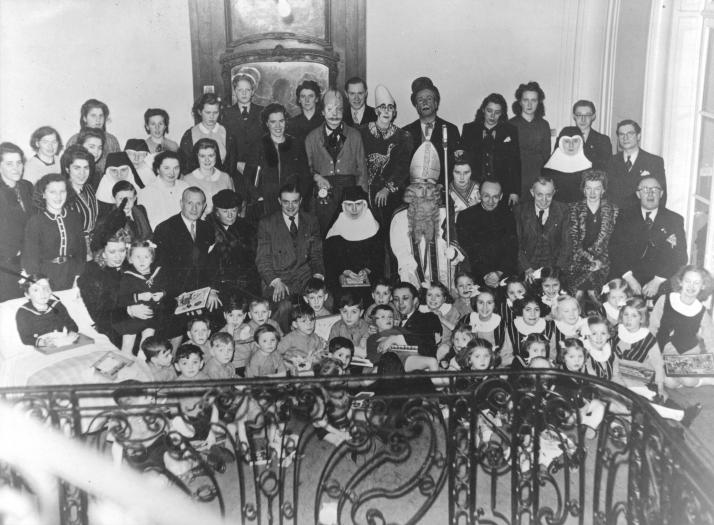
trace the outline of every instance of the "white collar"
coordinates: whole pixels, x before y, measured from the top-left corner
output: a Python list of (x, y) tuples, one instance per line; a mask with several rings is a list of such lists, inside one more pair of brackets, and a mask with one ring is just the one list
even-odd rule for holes
[(589, 331), (587, 328), (587, 324), (584, 318), (580, 317), (577, 322), (573, 325), (563, 322), (565, 321), (556, 320), (555, 322), (557, 329), (567, 337), (580, 337), (586, 335)]
[(204, 126), (202, 122), (197, 125), (202, 134), (208, 135), (217, 134), (220, 132), (221, 125), (217, 123), (216, 124), (212, 130)]
[[(289, 230), (291, 224), (290, 217), (283, 212), (281, 212), (284, 221), (288, 228)], [(293, 216), (295, 220), (294, 220), (296, 227), (299, 227), (299, 213)]]
[(610, 343), (606, 342), (602, 349), (598, 349), (594, 348), (588, 339), (584, 339), (583, 343), (588, 353), (592, 358), (595, 362), (602, 363), (606, 362), (610, 359), (612, 351)]
[(650, 212), (650, 218), (653, 222), (654, 221), (658, 213), (658, 208), (651, 210), (647, 210), (643, 208), (641, 208), (641, 215), (644, 221), (645, 219), (646, 221), (646, 214)]
[[(558, 146), (553, 153), (547, 162), (544, 167), (564, 173), (575, 173), (592, 167), (592, 163), (584, 154), (582, 145), (583, 141), (581, 135), (574, 135), (573, 137), (561, 136), (558, 142)], [(568, 155), (565, 153), (561, 143), (566, 137), (575, 140), (580, 139), (581, 145), (575, 155)]]
[(191, 224), (194, 223), (199, 222), (197, 221), (193, 221), (187, 218), (182, 214), (180, 214), (180, 216), (186, 226), (187, 229), (190, 233), (191, 229)]
[(493, 313), (489, 319), (485, 321), (481, 320), (477, 312), (471, 312), (469, 321), (472, 327), (472, 332), (489, 332), (493, 331), (498, 327), (501, 322), (501, 317), (499, 314)]
[(340, 212), (339, 216), (326, 235), (325, 239), (335, 236), (340, 236), (347, 241), (361, 241), (372, 237), (378, 233), (379, 225), (371, 211), (365, 206), (362, 214), (356, 219), (349, 218), (345, 212)]
[(629, 154), (623, 151), (623, 161), (627, 162), (626, 161), (629, 155), (631, 163), (634, 164), (636, 160), (638, 157), (640, 149), (639, 150), (639, 146), (636, 151), (633, 153)]
[(214, 167), (214, 170), (212, 174), (207, 176), (201, 172), (200, 168), (196, 168), (191, 174), (196, 178), (203, 181), (215, 182), (220, 179), (221, 171)]
[(355, 110), (351, 108), (350, 107), (352, 115), (355, 116), (359, 117), (359, 121), (365, 112), (366, 104), (359, 108), (361, 109)]
[(620, 340), (628, 344), (633, 344), (638, 342), (642, 340), (650, 333), (648, 329), (644, 327), (640, 327), (636, 332), (632, 332), (627, 329), (621, 324), (618, 327), (618, 336)]
[(672, 308), (677, 312), (685, 316), (692, 317), (696, 315), (700, 312), (703, 307), (702, 303), (698, 300), (696, 300), (691, 304), (686, 304), (682, 302), (680, 293), (673, 292), (669, 294), (669, 298)]
[[(448, 303), (444, 303), (438, 308), (438, 312), (442, 315), (445, 315), (452, 309), (452, 305)], [(432, 310), (426, 305), (419, 305), (419, 307), (418, 308), (420, 312), (425, 313), (432, 312)]]
[(524, 322), (523, 318), (519, 316), (514, 320), (514, 324), (519, 333), (523, 335), (529, 335), (535, 333), (542, 333), (546, 328), (546, 323), (545, 319), (541, 317), (534, 325), (529, 325)]

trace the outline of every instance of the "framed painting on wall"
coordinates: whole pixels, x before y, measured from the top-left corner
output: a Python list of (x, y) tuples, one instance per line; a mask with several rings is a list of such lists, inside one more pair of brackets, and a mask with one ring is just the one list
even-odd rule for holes
[(298, 40), (326, 45), (330, 45), (330, 6), (328, 0), (225, 0), (228, 46), (232, 47), (248, 42), (274, 38), (294, 38)]
[(301, 108), (296, 104), (295, 95), (297, 86), (306, 79), (316, 81), (323, 91), (330, 85), (330, 69), (324, 64), (313, 62), (298, 62), (249, 62), (231, 67), (230, 77), (233, 78), (238, 71), (245, 68), (249, 68), (253, 75), (257, 76), (258, 80), (257, 87), (253, 99), (256, 104), (264, 106), (272, 102), (277, 102), (283, 105), (291, 116), (298, 114)]

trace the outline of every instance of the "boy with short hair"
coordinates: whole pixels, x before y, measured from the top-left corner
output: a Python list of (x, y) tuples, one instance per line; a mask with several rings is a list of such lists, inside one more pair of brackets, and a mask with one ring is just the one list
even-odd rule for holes
[(173, 381), (177, 379), (177, 372), (173, 365), (173, 350), (170, 341), (156, 336), (148, 336), (141, 344), (141, 349), (145, 356), (146, 361), (155, 381)]
[(278, 330), (270, 324), (266, 323), (259, 327), (254, 334), (254, 341), (256, 345), (256, 349), (249, 359), (245, 371), (245, 377), (251, 377), (282, 376), (286, 374), (286, 368), (281, 355), (275, 350), (278, 348), (280, 337)]
[(204, 370), (210, 379), (231, 379), (236, 377), (235, 369), (232, 362), (234, 351), (234, 342), (231, 334), (224, 332), (218, 332), (210, 337), (210, 356), (206, 363)]
[(59, 337), (64, 333), (72, 334), (78, 332), (78, 327), (75, 321), (71, 318), (64, 305), (53, 295), (49, 280), (45, 275), (36, 274), (28, 277), (23, 285), (25, 297), (29, 300), (17, 310), (16, 317), (17, 329), (23, 344), (28, 345), (41, 346), (52, 342), (53, 333)]
[(223, 314), (226, 324), (218, 331), (228, 333), (232, 336), (238, 333), (247, 326), (246, 320), (248, 316), (248, 302), (245, 298), (234, 295), (231, 295), (224, 300), (222, 307)]
[(202, 370), (204, 366), (204, 354), (200, 347), (194, 344), (188, 343), (184, 343), (177, 348), (173, 362), (176, 369), (180, 374), (178, 378), (179, 381), (201, 380), (209, 379), (208, 375)]
[(270, 318), (271, 312), (268, 299), (258, 298), (250, 302), (248, 308), (248, 322), (240, 326), (234, 331), (233, 336), (235, 343), (235, 349), (233, 362), (237, 375), (244, 377), (247, 363), (251, 356), (257, 349), (257, 344), (254, 340), (254, 335), (259, 327), (266, 325), (272, 326), (277, 332), (280, 338), (283, 334), (278, 323)]
[(344, 337), (338, 336), (330, 339), (328, 347), (328, 352), (330, 356), (340, 362), (344, 374), (348, 372), (354, 353), (354, 343), (349, 339)]
[(187, 324), (187, 339), (186, 343), (195, 345), (201, 349), (203, 354), (208, 353), (210, 348), (208, 342), (211, 333), (210, 322), (206, 317), (200, 316), (190, 318)]
[(352, 341), (355, 350), (355, 354), (362, 357), (366, 356), (366, 344), (369, 333), (369, 323), (362, 318), (363, 310), (362, 299), (349, 292), (345, 292), (340, 298), (339, 303), (339, 310), (341, 319), (333, 324), (329, 336), (330, 341), (336, 337), (344, 337)]
[(324, 305), (329, 296), (326, 285), (324, 280), (317, 277), (313, 277), (308, 280), (302, 293), (302, 297), (306, 304), (312, 308), (316, 317), (320, 317), (332, 315), (332, 314)]
[[(380, 305), (392, 305), (392, 299), (393, 287), (386, 278), (379, 278), (374, 280), (371, 289), (371, 295), (374, 302), (365, 310), (364, 318), (369, 320), (373, 318), (373, 312), (376, 307)], [(400, 322), (400, 317), (396, 309), (393, 309), (395, 323)]]
[(293, 330), (282, 339), (278, 345), (278, 351), (286, 362), (294, 364), (300, 368), (309, 367), (315, 362), (321, 358), (327, 342), (315, 333), (315, 313), (313, 309), (306, 305), (298, 305), (291, 313), (291, 323)]

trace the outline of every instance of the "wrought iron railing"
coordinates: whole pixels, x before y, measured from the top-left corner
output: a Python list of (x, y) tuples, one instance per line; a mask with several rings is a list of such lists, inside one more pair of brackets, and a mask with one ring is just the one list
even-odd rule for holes
[[(232, 523), (455, 523), (714, 523), (714, 474), (692, 446), (692, 436), (658, 416), (646, 400), (617, 385), (592, 378), (550, 370), (517, 372), (500, 370), (496, 373), (455, 373), (436, 376), (381, 377), (371, 386), (364, 377), (311, 378), (73, 386), (0, 390), (0, 398), (13, 406), (13, 413), (25, 413), (98, 451), (101, 455), (145, 473), (151, 487), (174, 486), (213, 515), (223, 516)], [(51, 470), (60, 478), (59, 489), (49, 496), (32, 485), (37, 473), (30, 471), (0, 448), (0, 491), (29, 495), (37, 508), (53, 507), (61, 523), (101, 523), (99, 510), (107, 494), (96, 495), (61, 471)], [(0, 523), (8, 512), (0, 503)], [(12, 432), (4, 422), (0, 433)]]

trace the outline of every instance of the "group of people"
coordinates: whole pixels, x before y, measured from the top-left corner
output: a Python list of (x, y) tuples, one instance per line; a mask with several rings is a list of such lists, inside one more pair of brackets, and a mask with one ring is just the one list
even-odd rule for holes
[[(415, 78), (410, 99), (419, 117), (403, 129), (394, 124), (398, 104), (385, 86), (376, 86), (373, 107), (367, 105), (368, 86), (360, 77), (347, 80), (344, 93), (305, 79), (295, 91), (300, 113), (291, 117), (278, 102), (263, 108), (251, 102), (257, 82), (248, 67), (233, 78), (234, 104), (227, 108), (215, 94), (203, 94), (193, 105), (196, 122), (176, 143), (168, 138), (169, 116), (163, 109), (148, 109), (143, 116), (147, 137), (128, 139), (124, 151), (106, 128), (110, 109), (102, 102), (91, 98), (80, 109), (80, 131), (63, 144), (57, 129), (43, 125), (30, 138), (35, 155), (28, 160), (16, 144), (0, 143), (0, 301), (27, 295), (28, 301), (17, 314), (23, 341), (33, 345), (54, 329), (77, 330), (50, 292), (77, 286), (98, 331), (127, 352), (142, 350), (161, 380), (197, 376), (206, 354), (212, 358), (209, 377), (255, 376), (304, 370), (326, 358), (338, 359), (341, 372), (354, 371), (354, 355), (378, 367), (387, 354), (407, 371), (530, 365), (536, 356), (570, 368), (569, 352), (575, 345), (583, 357), (574, 368), (608, 378), (618, 376), (618, 361), (651, 368), (658, 387), (697, 383), (665, 378), (662, 353), (698, 353), (712, 350), (711, 319), (701, 301), (712, 291), (708, 271), (688, 265), (683, 218), (665, 207), (667, 189), (663, 159), (640, 149), (640, 125), (629, 119), (617, 124), (618, 153), (613, 154), (609, 138), (591, 127), (596, 117), (594, 103), (581, 99), (572, 106), (575, 125), (562, 128), (552, 153), (543, 91), (536, 81), (519, 85), (509, 121), (504, 96), (490, 94), (462, 130), (439, 117), (440, 92), (429, 77)], [(202, 315), (176, 314), (176, 300), (182, 293), (208, 288)], [(328, 341), (315, 335), (315, 317), (340, 313)], [(199, 362), (198, 368), (177, 366), (182, 358)]]

